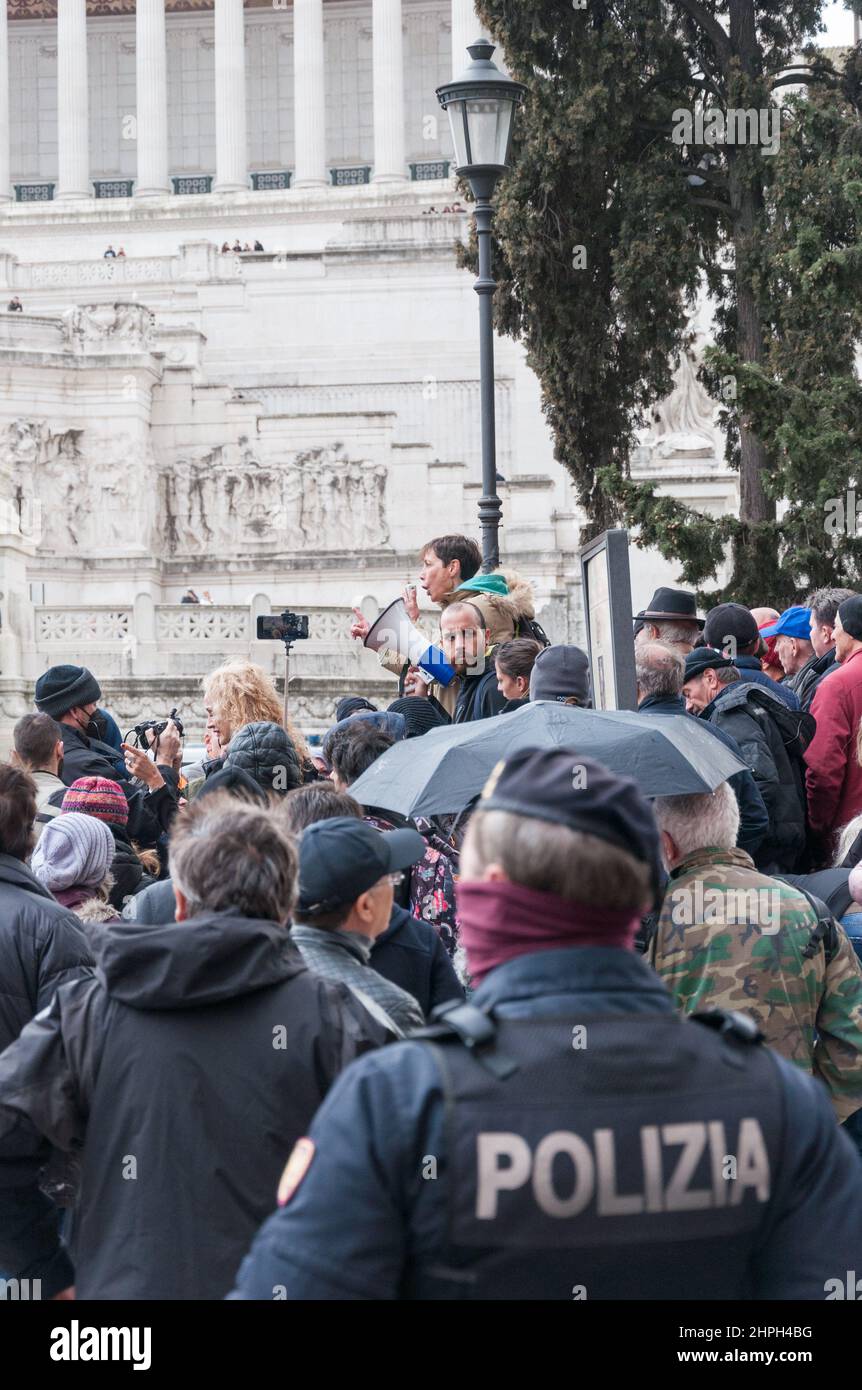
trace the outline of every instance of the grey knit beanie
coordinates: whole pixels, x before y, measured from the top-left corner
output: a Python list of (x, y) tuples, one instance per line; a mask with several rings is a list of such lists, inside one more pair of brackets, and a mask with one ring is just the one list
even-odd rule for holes
[(72, 887), (97, 887), (103, 882), (113, 862), (115, 847), (114, 837), (106, 823), (92, 816), (76, 812), (70, 812), (55, 817), (46, 823), (31, 859), (31, 869), (41, 884), (53, 893)]

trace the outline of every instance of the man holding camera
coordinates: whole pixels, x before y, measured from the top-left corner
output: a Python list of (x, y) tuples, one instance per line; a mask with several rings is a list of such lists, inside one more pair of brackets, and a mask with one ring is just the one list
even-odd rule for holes
[(67, 787), (81, 777), (96, 776), (118, 781), (129, 803), (128, 835), (145, 847), (154, 846), (169, 826), (177, 808), (178, 767), (181, 756), (181, 739), (175, 725), (169, 721), (159, 740), (157, 763), (150, 760), (143, 750), (123, 744), (127, 772), (125, 776), (116, 769), (116, 751), (101, 741), (94, 718), (101, 696), (100, 684), (87, 668), (66, 664), (49, 668), (35, 683), (35, 708), (56, 720), (61, 730), (64, 754), (57, 773)]

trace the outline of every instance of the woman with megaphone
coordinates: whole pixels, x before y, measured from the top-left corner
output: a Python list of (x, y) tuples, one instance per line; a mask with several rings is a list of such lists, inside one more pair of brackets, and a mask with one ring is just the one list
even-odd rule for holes
[[(531, 586), (516, 573), (480, 575), (481, 553), (476, 542), (463, 535), (450, 535), (433, 539), (422, 547), (419, 581), (430, 600), (444, 609), (455, 600), (469, 601), (482, 615), (490, 647), (519, 635), (534, 636), (534, 604)], [(420, 614), (414, 588), (408, 585), (398, 603), (390, 605), (372, 626), (357, 607), (350, 633), (377, 652), (382, 667), (401, 675), (404, 694), (433, 694), (450, 716), (454, 715), (460, 683), (439, 648), (431, 647), (426, 636), (416, 627)], [(439, 652), (436, 668), (432, 653)], [(420, 662), (420, 656), (431, 664)]]

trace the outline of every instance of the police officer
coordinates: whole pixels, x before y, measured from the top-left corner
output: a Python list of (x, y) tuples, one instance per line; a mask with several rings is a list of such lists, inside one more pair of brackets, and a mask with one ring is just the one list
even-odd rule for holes
[(476, 991), (472, 1004), (449, 1004), (441, 1023), (351, 1065), (335, 1084), (284, 1171), (277, 1212), (261, 1228), (231, 1297), (253, 1299), (539, 1298), (544, 1299), (821, 1299), (836, 1272), (859, 1268), (862, 1260), (862, 1169), (820, 1086), (761, 1044), (750, 1020), (732, 1013), (683, 1020), (653, 970), (631, 948), (641, 914), (654, 900), (659, 874), (659, 841), (651, 810), (634, 783), (568, 751), (516, 753), (492, 775), (467, 832), (458, 893), (462, 935)]

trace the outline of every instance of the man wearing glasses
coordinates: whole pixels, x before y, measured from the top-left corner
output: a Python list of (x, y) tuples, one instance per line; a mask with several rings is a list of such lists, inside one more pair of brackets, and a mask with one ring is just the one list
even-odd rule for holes
[(310, 824), (300, 838), (300, 872), (299, 895), (290, 934), (310, 969), (324, 978), (346, 984), (377, 1021), (384, 1023), (398, 1039), (425, 1023), (422, 1010), (413, 996), (375, 971), (369, 963), (372, 944), (389, 927), (394, 889), (406, 868), (424, 857), (425, 843), (417, 831), (406, 827), (383, 834), (364, 822), (348, 816)]

